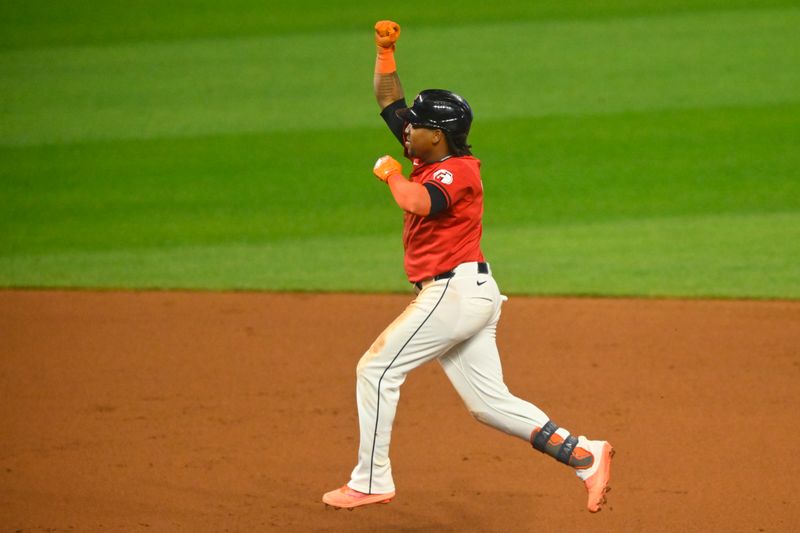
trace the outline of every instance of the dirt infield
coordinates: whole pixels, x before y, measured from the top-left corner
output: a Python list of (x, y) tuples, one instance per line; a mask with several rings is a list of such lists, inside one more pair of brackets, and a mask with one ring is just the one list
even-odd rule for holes
[(800, 302), (689, 301), (511, 298), (504, 308), (498, 339), (510, 390), (542, 407), (556, 422), (575, 431), (610, 440), (617, 447), (609, 509), (594, 516), (585, 511), (583, 487), (566, 467), (531, 450), (529, 445), (474, 422), (436, 363), (414, 371), (403, 388), (391, 452), (399, 495), (391, 504), (350, 511), (325, 510), (320, 495), (346, 481), (356, 458), (355, 363), (374, 338), (411, 298), (407, 296), (0, 291), (0, 378), (2, 429), (0, 444), (0, 530), (5, 531), (551, 531), (785, 531), (800, 529), (799, 461), (800, 451)]

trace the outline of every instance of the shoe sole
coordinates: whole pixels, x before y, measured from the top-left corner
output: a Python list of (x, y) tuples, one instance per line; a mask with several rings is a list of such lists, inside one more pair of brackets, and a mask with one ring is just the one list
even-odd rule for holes
[(367, 505), (376, 504), (387, 504), (391, 502), (393, 498), (388, 499), (375, 501), (362, 501), (355, 503), (351, 505), (336, 505), (325, 502), (323, 502), (327, 511), (328, 508), (332, 508), (337, 511), (341, 509), (347, 509), (348, 511), (352, 511), (358, 507), (362, 507)]
[(362, 498), (359, 500), (350, 504), (335, 504), (324, 501), (326, 511), (330, 507), (337, 511), (340, 509), (346, 509), (351, 511), (357, 507), (362, 507), (366, 505), (371, 505), (375, 503), (389, 503), (395, 498), (393, 497), (382, 499), (378, 498), (379, 494), (371, 498), (369, 497)]
[[(606, 494), (612, 489), (609, 484), (610, 480), (610, 469), (612, 460), (616, 452), (610, 444), (606, 443), (603, 448), (602, 454), (607, 455), (607, 459), (602, 467), (603, 468), (602, 475), (605, 480), (605, 484), (601, 492), (597, 497), (598, 498), (596, 508), (593, 509), (587, 505), (589, 512), (596, 513), (602, 510), (603, 506), (607, 504)], [(599, 471), (594, 475), (599, 475)]]

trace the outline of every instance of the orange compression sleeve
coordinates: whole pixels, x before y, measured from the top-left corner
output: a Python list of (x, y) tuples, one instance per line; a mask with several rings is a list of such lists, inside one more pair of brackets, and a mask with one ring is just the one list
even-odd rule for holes
[(378, 47), (375, 68), (375, 74), (391, 74), (397, 71), (394, 55), (394, 46), (388, 48)]
[(430, 213), (432, 205), (430, 195), (427, 189), (421, 184), (409, 181), (400, 174), (392, 174), (386, 181), (398, 206), (405, 211), (422, 216), (426, 216)]

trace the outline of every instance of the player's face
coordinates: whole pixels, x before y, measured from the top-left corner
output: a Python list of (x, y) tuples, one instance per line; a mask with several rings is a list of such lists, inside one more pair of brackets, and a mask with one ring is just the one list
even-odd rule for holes
[(441, 135), (441, 131), (423, 127), (407, 124), (405, 131), (405, 145), (410, 157), (426, 160)]

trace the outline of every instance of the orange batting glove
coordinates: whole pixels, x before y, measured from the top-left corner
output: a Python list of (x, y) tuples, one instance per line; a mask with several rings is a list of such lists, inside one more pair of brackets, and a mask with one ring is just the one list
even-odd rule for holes
[(389, 177), (393, 175), (402, 175), (402, 167), (400, 163), (389, 155), (386, 155), (379, 158), (376, 162), (373, 169), (374, 174), (383, 182), (388, 182)]
[(375, 68), (376, 74), (390, 74), (396, 72), (396, 63), (394, 58), (395, 44), (400, 35), (400, 26), (395, 22), (388, 20), (378, 21), (375, 25), (375, 42), (377, 46), (377, 55)]
[(375, 39), (376, 45), (380, 48), (387, 48), (394, 51), (396, 42), (400, 35), (400, 27), (398, 23), (390, 20), (384, 20), (376, 22), (375, 26)]

